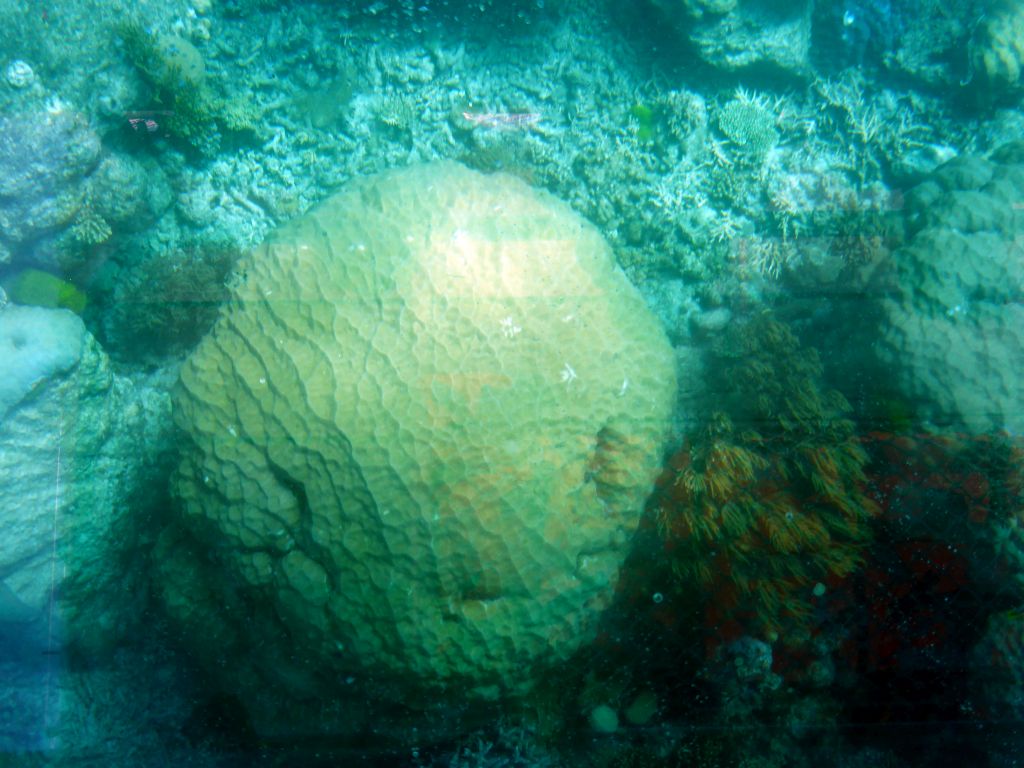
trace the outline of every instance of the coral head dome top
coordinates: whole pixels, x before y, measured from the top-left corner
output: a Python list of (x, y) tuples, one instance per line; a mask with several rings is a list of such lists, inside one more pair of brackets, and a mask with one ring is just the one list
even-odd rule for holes
[[(241, 644), (231, 680), (257, 693), (267, 680), (310, 695), (352, 670), (430, 690), (458, 680), (463, 696), (488, 698), (530, 688), (542, 666), (563, 660), (591, 636), (597, 611), (608, 604), (627, 545), (659, 467), (676, 389), (672, 351), (660, 326), (619, 268), (601, 234), (561, 202), (509, 175), (483, 175), (449, 161), (390, 171), (353, 182), (304, 217), (283, 227), (241, 263), (230, 303), (182, 369), (175, 417), (188, 438), (172, 486), (184, 513), (177, 533), (165, 537), (164, 555), (179, 565), (189, 550), (216, 548), (216, 563), (166, 568), (168, 605), (212, 642)], [(246, 592), (245, 616), (225, 614), (225, 583)], [(209, 613), (197, 608), (197, 595), (210, 595)], [(202, 627), (215, 613), (216, 633)]]

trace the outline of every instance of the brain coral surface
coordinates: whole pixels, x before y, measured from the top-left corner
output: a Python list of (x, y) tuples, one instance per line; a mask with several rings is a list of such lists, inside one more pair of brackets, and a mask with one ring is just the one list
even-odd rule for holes
[[(676, 388), (672, 350), (659, 326), (595, 229), (558, 200), (507, 175), (482, 175), (451, 162), (391, 171), (356, 181), (243, 259), (231, 302), (183, 368), (176, 404), (176, 419), (189, 438), (173, 482), (189, 536), (217, 552), (217, 577), (197, 588), (189, 568), (171, 569), (182, 581), (167, 585), (168, 605), (195, 623), (198, 595), (230, 581), (253, 596), (241, 629), (217, 632), (218, 643), (243, 633), (260, 674), (274, 675), (287, 658), (300, 658), (310, 675), (279, 672), (288, 685), (310, 688), (348, 669), (414, 684), (462, 683), (461, 693), (486, 698), (528, 687), (539, 664), (563, 660), (589, 636), (597, 611), (606, 605), (659, 462)], [(219, 614), (229, 600), (212, 599)], [(232, 619), (218, 614), (211, 627)]]

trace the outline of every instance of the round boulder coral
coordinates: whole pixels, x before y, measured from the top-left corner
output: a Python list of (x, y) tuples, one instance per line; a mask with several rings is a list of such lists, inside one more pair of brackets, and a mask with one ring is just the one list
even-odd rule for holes
[[(377, 693), (390, 683), (435, 694), (454, 683), (462, 700), (484, 700), (528, 691), (546, 665), (558, 664), (592, 636), (596, 616), (610, 600), (627, 544), (657, 472), (675, 394), (674, 357), (662, 330), (619, 268), (599, 233), (558, 200), (508, 175), (482, 175), (450, 162), (386, 172), (353, 183), (303, 218), (286, 226), (241, 263), (231, 302), (183, 368), (175, 415), (188, 440), (172, 485), (183, 510), (182, 524), (163, 538), (167, 603), (195, 632), (209, 638), (209, 656), (232, 658), (231, 685), (259, 693), (272, 683), (302, 698), (331, 696), (339, 679), (373, 680)], [(195, 545), (217, 555), (193, 566), (182, 563)], [(209, 612), (196, 607), (208, 594)]]
[(972, 35), (970, 46), (971, 75), (980, 79), (983, 87), (995, 94), (1019, 90), (1022, 84), (1021, 72), (1024, 67), (1024, 12), (1019, 3), (1004, 3), (994, 8), (992, 12), (982, 17)]
[(1007, 144), (988, 159), (964, 157), (946, 163), (906, 196), (910, 238), (883, 271), (890, 283), (882, 294), (881, 336), (872, 343), (887, 382), (906, 401), (914, 404), (918, 415), (931, 426), (978, 434), (1004, 430), (1017, 435), (1024, 429), (1024, 384), (1019, 373), (1024, 367), (1024, 271), (1021, 255), (1024, 215), (1018, 205), (1024, 196), (1024, 143)]

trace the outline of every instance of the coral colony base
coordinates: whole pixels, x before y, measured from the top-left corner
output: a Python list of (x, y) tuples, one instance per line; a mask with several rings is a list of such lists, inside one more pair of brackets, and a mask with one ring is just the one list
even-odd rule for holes
[(1023, 742), (1024, 628), (1024, 338), (1024, 5), (1002, 0), (356, 0), (163, 0), (159, 3), (0, 0), (0, 765), (238, 765), (588, 768), (1017, 765)]

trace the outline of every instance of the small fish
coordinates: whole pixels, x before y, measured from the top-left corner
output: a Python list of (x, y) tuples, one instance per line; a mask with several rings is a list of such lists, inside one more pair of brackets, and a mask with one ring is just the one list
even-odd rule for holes
[(462, 111), (463, 118), (477, 126), (500, 129), (527, 127), (536, 123), (541, 119), (541, 114), (532, 112), (510, 113), (478, 113)]
[(140, 125), (144, 126), (147, 132), (153, 132), (157, 130), (159, 126), (153, 119), (133, 118), (129, 118), (129, 122), (133, 129), (137, 131)]
[(147, 111), (137, 111), (125, 112), (124, 115), (134, 131), (139, 131), (141, 128), (150, 133), (157, 131), (159, 127), (159, 123), (156, 119), (157, 117), (170, 116), (175, 112), (168, 110), (149, 110)]

